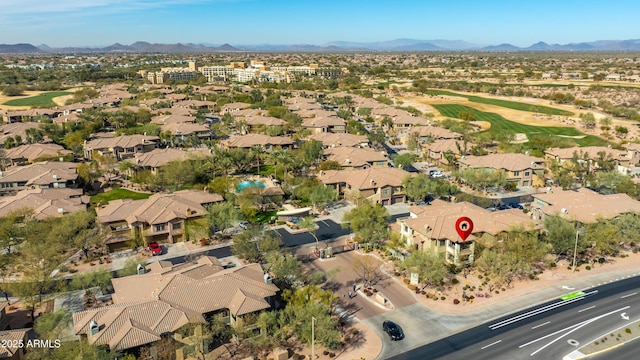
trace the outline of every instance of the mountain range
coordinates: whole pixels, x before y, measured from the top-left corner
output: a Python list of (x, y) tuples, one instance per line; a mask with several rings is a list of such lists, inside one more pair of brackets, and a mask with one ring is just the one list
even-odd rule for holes
[(622, 40), (603, 40), (588, 42), (561, 44), (549, 44), (541, 41), (526, 47), (520, 47), (506, 43), (495, 45), (482, 45), (460, 40), (434, 40), (396, 39), (396, 40), (376, 42), (359, 42), (335, 41), (320, 45), (306, 44), (285, 45), (279, 44), (233, 45), (228, 44), (218, 45), (204, 43), (198, 44), (189, 43), (165, 44), (151, 43), (140, 41), (127, 45), (117, 43), (104, 47), (69, 47), (55, 48), (44, 45), (35, 46), (31, 44), (0, 44), (0, 53), (112, 53), (117, 52), (140, 53), (202, 53), (225, 52), (253, 51), (294, 52), (353, 52), (380, 51), (403, 52), (438, 51), (494, 51), (498, 52), (521, 51), (640, 51), (640, 39)]

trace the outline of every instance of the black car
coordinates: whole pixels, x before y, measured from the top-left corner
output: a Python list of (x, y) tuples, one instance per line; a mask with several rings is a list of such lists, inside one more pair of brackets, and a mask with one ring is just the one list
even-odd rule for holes
[(523, 210), (524, 208), (524, 206), (516, 202), (512, 202), (507, 205), (510, 207), (510, 208)]
[(384, 332), (386, 332), (390, 337), (393, 341), (401, 340), (405, 337), (403, 331), (400, 326), (391, 321), (384, 321), (382, 327)]
[(497, 207), (498, 210), (505, 210), (510, 209), (510, 207), (504, 204), (499, 204)]

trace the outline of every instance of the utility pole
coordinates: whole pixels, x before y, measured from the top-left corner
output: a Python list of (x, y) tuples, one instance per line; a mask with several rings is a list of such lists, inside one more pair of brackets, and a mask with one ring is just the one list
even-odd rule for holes
[(577, 246), (578, 242), (579, 230), (577, 230), (576, 233), (574, 249), (573, 260), (573, 269), (572, 273), (575, 273), (576, 267)]

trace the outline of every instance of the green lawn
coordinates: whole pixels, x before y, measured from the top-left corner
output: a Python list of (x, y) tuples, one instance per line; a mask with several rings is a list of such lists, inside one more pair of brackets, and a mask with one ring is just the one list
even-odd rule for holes
[[(491, 124), (491, 128), (486, 131), (498, 133), (502, 132), (511, 133), (523, 133), (530, 137), (535, 135), (558, 136), (583, 136), (584, 134), (576, 129), (571, 127), (553, 127), (535, 126), (517, 123), (506, 119), (500, 115), (495, 113), (483, 112), (467, 106), (455, 104), (436, 104), (431, 105), (444, 116), (452, 118), (459, 118), (459, 112), (469, 112), (473, 113), (478, 121), (486, 121)], [(573, 139), (578, 145), (583, 146), (606, 145), (606, 141), (598, 137), (592, 135), (588, 135), (581, 139)]]
[(141, 193), (132, 191), (125, 189), (117, 188), (104, 193), (97, 194), (91, 197), (90, 202), (91, 204), (95, 204), (99, 203), (106, 204), (112, 200), (121, 199), (132, 199), (134, 200), (145, 199), (151, 196), (151, 193)]
[(277, 211), (269, 211), (265, 212), (261, 212), (259, 213), (254, 217), (249, 220), (253, 223), (266, 223), (270, 222), (272, 217), (276, 217), (277, 215), (276, 216)]
[(60, 91), (53, 91), (44, 93), (34, 96), (25, 98), (17, 99), (7, 101), (2, 105), (13, 106), (26, 106), (45, 107), (57, 105), (51, 100), (56, 97), (73, 94), (72, 92)]
[(429, 90), (429, 92), (435, 95), (442, 95), (463, 97), (468, 99), (469, 101), (479, 103), (507, 108), (516, 110), (553, 115), (570, 116), (574, 114), (571, 112), (554, 108), (545, 106), (519, 102), (482, 97), (457, 93), (444, 90)]

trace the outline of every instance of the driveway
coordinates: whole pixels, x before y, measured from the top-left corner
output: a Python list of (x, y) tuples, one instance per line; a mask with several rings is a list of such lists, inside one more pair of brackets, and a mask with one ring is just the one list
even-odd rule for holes
[[(341, 306), (361, 320), (377, 316), (381, 316), (390, 312), (373, 301), (372, 299), (360, 294), (350, 299), (347, 292), (352, 291), (354, 284), (361, 288), (363, 282), (354, 269), (354, 263), (358, 260), (367, 255), (363, 255), (355, 251), (350, 251), (338, 254), (334, 257), (329, 259), (317, 259), (307, 265), (309, 268), (326, 273), (334, 269), (339, 269), (335, 276), (325, 283), (324, 287), (333, 291), (340, 298)], [(395, 309), (400, 309), (415, 304), (416, 300), (408, 289), (397, 282), (392, 278), (380, 271), (378, 279), (373, 286), (386, 297), (393, 305)], [(375, 258), (371, 258), (381, 265), (381, 261)]]

